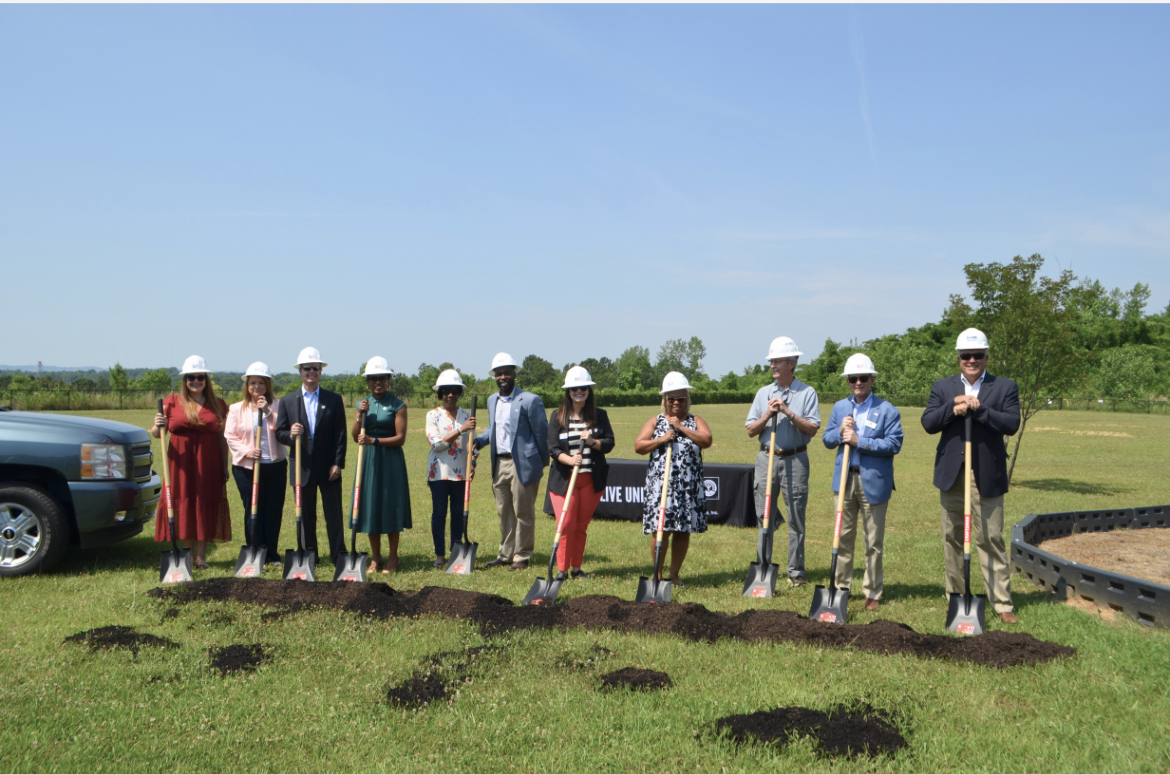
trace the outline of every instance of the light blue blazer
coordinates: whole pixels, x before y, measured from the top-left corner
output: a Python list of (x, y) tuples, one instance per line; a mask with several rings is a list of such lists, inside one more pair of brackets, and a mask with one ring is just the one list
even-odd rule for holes
[[(850, 450), (850, 465), (860, 467), (862, 485), (867, 501), (872, 505), (888, 501), (894, 488), (893, 457), (900, 452), (904, 440), (899, 411), (888, 402), (874, 395), (867, 420), (876, 424), (875, 428), (865, 427), (865, 434), (859, 438), (859, 446)], [(843, 419), (852, 413), (852, 398), (847, 398), (835, 403), (823, 435), (823, 442), (828, 449), (838, 448), (832, 483), (833, 493), (838, 491), (841, 473), (840, 469), (843, 456), (840, 428)]]
[(499, 396), (497, 392), (489, 396), (487, 402), (489, 424), (486, 430), (475, 439), (477, 449), (490, 444), (492, 478), (495, 479), (498, 471), (498, 453), (511, 453), (521, 483), (526, 486), (539, 481), (543, 474), (543, 468), (549, 464), (549, 456), (547, 436), (547, 416), (540, 397), (516, 387), (511, 405), (510, 425), (513, 429), (511, 449), (499, 450), (496, 443), (495, 411)]

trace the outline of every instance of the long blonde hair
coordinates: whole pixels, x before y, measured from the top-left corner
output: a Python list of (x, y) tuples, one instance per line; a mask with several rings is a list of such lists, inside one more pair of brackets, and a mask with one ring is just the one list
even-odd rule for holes
[[(179, 402), (183, 409), (189, 423), (197, 426), (203, 424), (199, 414), (201, 408), (187, 387), (185, 375), (181, 382), (179, 394)], [(218, 426), (222, 429), (226, 416), (226, 412), (222, 404), (216, 396), (213, 382), (210, 373), (205, 373), (205, 386), (203, 392), (205, 400), (204, 405), (214, 413), (218, 421)]]

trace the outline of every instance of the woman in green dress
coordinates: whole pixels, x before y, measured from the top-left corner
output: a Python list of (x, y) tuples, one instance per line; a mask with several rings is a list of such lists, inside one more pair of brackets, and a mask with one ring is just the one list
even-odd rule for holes
[[(351, 434), (364, 455), (357, 532), (368, 534), (375, 571), (387, 574), (397, 569), (399, 562), (398, 550), (400, 533), (412, 527), (406, 463), (402, 448), (407, 433), (407, 408), (403, 402), (388, 392), (389, 378), (392, 373), (383, 357), (373, 357), (366, 364), (365, 375), (373, 396), (360, 401)], [(382, 535), (388, 535), (388, 556), (383, 558), (381, 549)]]

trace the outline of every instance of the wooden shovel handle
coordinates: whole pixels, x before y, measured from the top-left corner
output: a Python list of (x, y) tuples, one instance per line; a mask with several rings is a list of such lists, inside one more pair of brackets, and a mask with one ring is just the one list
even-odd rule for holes
[(851, 446), (848, 444), (844, 444), (843, 458), (839, 483), (839, 490), (837, 498), (835, 524), (834, 537), (832, 547), (835, 552), (839, 548), (843, 517), (843, 506), (849, 471), (849, 462)]

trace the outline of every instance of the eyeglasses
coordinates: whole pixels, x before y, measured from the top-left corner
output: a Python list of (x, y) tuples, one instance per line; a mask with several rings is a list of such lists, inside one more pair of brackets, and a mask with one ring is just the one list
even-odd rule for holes
[(192, 375), (186, 375), (185, 377), (186, 381), (191, 382), (202, 382), (206, 381), (206, 375), (202, 374), (194, 374)]
[(978, 361), (982, 360), (986, 357), (986, 353), (978, 353), (964, 352), (959, 354), (959, 358), (963, 361), (974, 360)]
[(302, 371), (311, 372), (319, 372), (322, 368), (318, 365), (302, 365), (301, 368)]
[(861, 376), (852, 376), (848, 377), (848, 382), (851, 384), (864, 384), (870, 381), (870, 375), (863, 375)]

